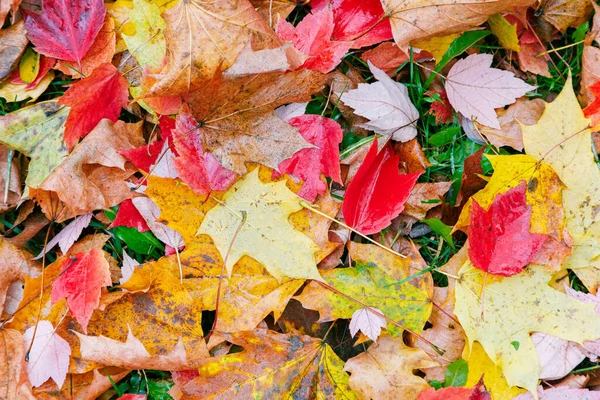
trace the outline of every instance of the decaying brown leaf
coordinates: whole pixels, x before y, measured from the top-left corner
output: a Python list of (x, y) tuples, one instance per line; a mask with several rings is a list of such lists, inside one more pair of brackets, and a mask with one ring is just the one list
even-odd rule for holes
[[(28, 43), (28, 40), (26, 36), (25, 23), (22, 21), (10, 26), (6, 29), (0, 30), (0, 79), (7, 77), (18, 61), (25, 50)], [(2, 2), (4, 5), (5, 1)]]

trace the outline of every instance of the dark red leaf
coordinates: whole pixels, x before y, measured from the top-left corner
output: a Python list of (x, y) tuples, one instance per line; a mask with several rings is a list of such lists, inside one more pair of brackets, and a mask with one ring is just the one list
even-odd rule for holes
[(140, 147), (133, 149), (118, 152), (125, 157), (138, 169), (148, 173), (152, 165), (156, 163), (157, 159), (161, 152), (165, 142), (161, 140), (156, 140), (156, 141)]
[(476, 268), (496, 275), (509, 276), (519, 273), (528, 263), (532, 261), (546, 239), (547, 235), (529, 233), (530, 226), (531, 208), (526, 202), (526, 183), (524, 182), (504, 193), (497, 196), (487, 212), (474, 200), (468, 232), (470, 245), (469, 256), (472, 263)]
[(433, 97), (436, 93), (440, 95), (440, 100), (436, 100), (432, 103), (430, 108), (429, 113), (435, 116), (436, 120), (436, 124), (441, 124), (439, 123), (447, 124), (453, 121), (454, 113), (453, 108), (450, 103), (446, 92), (443, 88), (439, 92), (431, 91), (426, 92), (425, 94), (430, 97)]
[(103, 0), (43, 0), (42, 5), (43, 12), (41, 14), (35, 13), (26, 13), (26, 27), (29, 38), (34, 45), (37, 52), (57, 59), (79, 63), (86, 55), (103, 24), (106, 11)]
[(325, 192), (327, 185), (321, 178), (321, 174), (325, 174), (341, 184), (339, 146), (343, 138), (342, 130), (339, 124), (331, 119), (317, 115), (303, 115), (290, 119), (289, 124), (294, 126), (307, 141), (318, 147), (303, 149), (294, 154), (291, 158), (286, 160), (279, 164), (279, 172), (287, 173), (305, 181), (298, 195), (312, 202), (317, 195)]
[(150, 229), (145, 220), (133, 203), (131, 199), (127, 199), (123, 201), (119, 207), (117, 214), (115, 218), (108, 228), (109, 229), (121, 226), (132, 228), (134, 228), (141, 232), (149, 231)]
[(107, 63), (96, 68), (91, 75), (74, 84), (65, 93), (60, 99), (58, 103), (62, 105), (66, 105), (71, 107), (65, 126), (65, 141), (69, 149), (81, 138), (91, 132), (102, 119), (106, 118), (114, 122), (118, 119), (122, 107), (128, 103), (128, 83), (113, 65)]
[(434, 388), (430, 388), (420, 394), (417, 400), (491, 400), (491, 395), (489, 391), (487, 391), (483, 383), (483, 377), (477, 385), (471, 388), (457, 387), (448, 387), (440, 389), (436, 391)]
[(227, 190), (235, 180), (237, 176), (235, 173), (222, 167), (218, 161), (212, 154), (203, 152), (203, 148), (197, 127), (198, 123), (186, 108), (177, 116), (176, 123), (176, 129), (172, 131), (174, 146), (179, 156), (173, 158), (173, 162), (176, 170), (181, 180), (190, 186), (192, 190), (199, 194), (204, 195), (213, 190)]
[(413, 187), (421, 173), (405, 174), (400, 174), (398, 168), (399, 158), (394, 152), (390, 144), (386, 144), (381, 151), (377, 154), (377, 139), (375, 139), (366, 157), (346, 191), (342, 208), (344, 219), (348, 225), (364, 234), (372, 234), (378, 232), (390, 224), (391, 220), (401, 213)]

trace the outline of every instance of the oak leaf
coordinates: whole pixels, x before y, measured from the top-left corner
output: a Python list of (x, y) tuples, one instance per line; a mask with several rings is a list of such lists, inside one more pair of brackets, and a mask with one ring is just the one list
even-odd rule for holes
[(78, 140), (84, 137), (95, 128), (102, 119), (108, 119), (115, 123), (121, 112), (121, 108), (127, 104), (128, 98), (127, 82), (116, 68), (111, 64), (103, 64), (94, 70), (91, 75), (77, 82), (67, 90), (57, 103), (71, 107), (66, 123), (64, 135), (67, 146), (71, 149)]
[(476, 268), (497, 275), (510, 276), (518, 273), (533, 260), (548, 235), (530, 233), (531, 206), (526, 204), (526, 184), (524, 182), (502, 194), (498, 194), (487, 211), (474, 200), (468, 234), (470, 239), (469, 256), (471, 261)]
[(433, 367), (437, 365), (423, 350), (406, 346), (401, 337), (395, 337), (384, 335), (364, 352), (348, 360), (344, 366), (344, 370), (350, 372), (350, 386), (360, 399), (381, 399), (385, 398), (406, 399), (415, 398), (423, 391), (430, 387), (425, 380), (415, 375), (414, 370)]
[(30, 106), (0, 117), (0, 141), (9, 147), (22, 153), (31, 158), (29, 165), (27, 177), (25, 181), (28, 187), (37, 188), (47, 177), (63, 160), (67, 156), (68, 152), (63, 139), (64, 126), (68, 113), (68, 108), (59, 106), (56, 101), (47, 101)]
[(600, 251), (600, 216), (595, 210), (600, 209), (600, 172), (596, 165), (591, 147), (591, 133), (588, 128), (590, 123), (584, 116), (573, 90), (571, 80), (568, 80), (562, 91), (552, 103), (547, 104), (544, 112), (537, 124), (521, 127), (526, 152), (538, 160), (542, 160), (553, 168), (566, 187), (563, 192), (562, 203), (565, 213), (565, 225), (573, 240), (573, 252), (562, 267), (573, 270), (591, 292), (595, 292), (600, 284), (600, 276), (597, 255)]
[(438, 36), (443, 36), (454, 33), (461, 33), (486, 21), (489, 16), (517, 7), (530, 5), (533, 0), (516, 0), (500, 2), (492, 0), (481, 0), (474, 3), (470, 1), (448, 2), (444, 0), (427, 1), (419, 0), (381, 0), (385, 13), (389, 16), (395, 41), (402, 50), (407, 51), (410, 44), (419, 40), (424, 40)]
[(378, 232), (390, 224), (391, 220), (401, 212), (420, 173), (408, 174), (399, 174), (398, 164), (399, 158), (394, 152), (389, 143), (384, 146), (381, 151), (377, 153), (377, 139), (375, 139), (368, 152), (356, 175), (347, 188), (342, 208), (345, 221), (348, 225), (364, 234), (370, 234)]
[[(600, 321), (595, 315), (594, 305), (583, 303), (547, 286), (552, 276), (542, 266), (532, 265), (522, 273), (511, 277), (487, 279), (484, 303), (476, 293), (481, 293), (484, 277), (484, 273), (475, 269), (470, 263), (466, 263), (459, 272), (459, 276), (465, 277), (456, 284), (456, 304), (455, 313), (464, 329), (470, 346), (476, 341), (481, 344), (490, 358), (501, 370), (510, 386), (519, 386), (532, 391), (536, 390), (541, 368), (533, 341), (529, 335), (533, 332), (542, 332), (579, 343), (600, 338)], [(515, 297), (515, 292), (521, 295)], [(550, 308), (553, 312), (547, 313)]]
[(209, 359), (199, 365), (199, 377), (188, 382), (182, 388), (185, 398), (205, 398), (222, 396), (224, 398), (251, 398), (264, 396), (270, 398), (306, 397), (312, 394), (325, 398), (329, 396), (334, 398), (357, 399), (348, 385), (348, 376), (343, 370), (343, 362), (328, 345), (320, 340), (307, 336), (302, 336), (294, 332), (282, 334), (263, 329), (224, 335), (226, 340), (238, 346), (243, 347), (243, 351)]
[(42, 5), (42, 13), (27, 13), (26, 24), (28, 36), (39, 53), (58, 59), (80, 63), (87, 53), (103, 24), (106, 11), (103, 0), (67, 0), (63, 1), (53, 0), (43, 0)]
[(342, 129), (338, 123), (331, 119), (317, 115), (302, 115), (289, 120), (290, 125), (298, 129), (300, 133), (308, 142), (317, 147), (303, 149), (297, 152), (289, 159), (282, 162), (279, 166), (279, 172), (290, 174), (305, 181), (297, 195), (313, 202), (318, 194), (323, 194), (328, 186), (321, 179), (321, 174), (331, 177), (333, 181), (341, 184), (342, 180), (339, 162), (339, 145), (343, 137)]
[(302, 209), (299, 198), (285, 186), (285, 182), (269, 183), (261, 183), (258, 174), (258, 169), (255, 169), (234, 185), (222, 198), (222, 203), (216, 206), (207, 213), (197, 233), (210, 235), (226, 263), (227, 272), (231, 274), (233, 266), (242, 256), (247, 255), (258, 261), (278, 280), (285, 277), (313, 279), (323, 281), (315, 265), (315, 254), (317, 248), (313, 241), (294, 229), (287, 220), (289, 215)]
[[(51, 322), (44, 320), (40, 320), (36, 328), (32, 327), (28, 328), (24, 335), (25, 348), (29, 349), (29, 357), (27, 365), (27, 371), (29, 380), (34, 387), (39, 387), (50, 378), (56, 383), (59, 388), (62, 387), (68, 373), (71, 349), (67, 341), (66, 341), (57, 334)], [(32, 340), (34, 344), (30, 347)], [(35, 340), (33, 340), (34, 336), (35, 330)]]
[(524, 95), (528, 91), (535, 90), (535, 86), (528, 85), (523, 81), (515, 77), (512, 73), (491, 67), (493, 56), (489, 54), (474, 54), (455, 63), (448, 74), (445, 86), (449, 100), (453, 107), (463, 115), (484, 125), (499, 129), (500, 125), (494, 109), (514, 103), (516, 99)]
[(408, 89), (402, 83), (396, 82), (378, 68), (368, 63), (371, 71), (378, 82), (367, 84), (359, 84), (357, 88), (342, 94), (341, 99), (343, 103), (353, 108), (355, 113), (369, 119), (367, 123), (360, 125), (366, 129), (388, 136), (395, 140), (405, 142), (412, 139), (417, 135), (416, 122), (420, 115), (408, 96)]

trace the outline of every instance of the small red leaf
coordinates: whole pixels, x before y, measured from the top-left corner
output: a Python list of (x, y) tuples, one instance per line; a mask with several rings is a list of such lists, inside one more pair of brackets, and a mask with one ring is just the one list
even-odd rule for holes
[(597, 131), (600, 127), (600, 81), (597, 82), (587, 88), (592, 92), (595, 97), (594, 101), (584, 108), (583, 111), (586, 118), (590, 118), (592, 121), (592, 128)]
[(109, 229), (121, 226), (137, 229), (140, 232), (146, 232), (150, 229), (146, 221), (138, 210), (134, 205), (131, 199), (125, 199), (119, 207), (117, 214), (115, 218), (108, 228)]
[(164, 143), (162, 140), (157, 140), (153, 142), (134, 149), (120, 151), (119, 153), (125, 157), (137, 168), (147, 173), (150, 172), (150, 168), (155, 164), (162, 150)]
[(483, 377), (476, 386), (471, 388), (459, 387), (448, 387), (440, 389), (436, 391), (434, 388), (430, 388), (420, 394), (417, 400), (491, 400), (491, 393), (486, 388), (483, 383)]
[(78, 140), (92, 131), (103, 118), (116, 122), (121, 112), (121, 108), (127, 104), (128, 98), (128, 83), (112, 64), (103, 64), (94, 70), (92, 74), (71, 86), (59, 100), (58, 104), (70, 106), (71, 110), (67, 118), (64, 135), (66, 144), (70, 149)]
[(36, 51), (47, 56), (62, 60), (80, 63), (92, 45), (103, 24), (106, 11), (103, 0), (43, 0), (43, 13), (27, 13), (26, 24), (29, 39), (35, 46)]
[(400, 214), (420, 173), (406, 174), (399, 174), (398, 164), (399, 158), (394, 152), (390, 144), (386, 144), (381, 151), (377, 154), (377, 139), (375, 139), (366, 157), (346, 191), (342, 208), (344, 219), (348, 225), (364, 234), (373, 234), (388, 226), (393, 218)]
[(78, 253), (75, 256), (68, 259), (62, 264), (60, 276), (52, 283), (51, 299), (53, 304), (66, 297), (69, 309), (83, 329), (84, 333), (87, 333), (87, 326), (93, 312), (98, 307), (101, 293), (101, 288), (107, 286), (111, 286), (111, 278), (108, 263), (104, 257), (102, 250), (95, 248), (90, 251)]
[(430, 108), (429, 113), (435, 116), (436, 120), (436, 125), (441, 123), (446, 124), (452, 122), (454, 116), (454, 112), (452, 107), (449, 101), (446, 91), (442, 88), (439, 92), (433, 91), (427, 91), (425, 94), (430, 97), (434, 97), (435, 93), (439, 94), (440, 100), (436, 100), (432, 103)]
[(502, 194), (498, 194), (487, 212), (474, 200), (468, 232), (470, 245), (469, 252), (470, 260), (476, 268), (496, 275), (509, 276), (519, 273), (526, 265), (532, 261), (546, 239), (547, 235), (530, 233), (531, 206), (526, 204), (526, 182)]
[(296, 49), (308, 56), (302, 67), (327, 73), (334, 69), (339, 63), (341, 59), (351, 47), (352, 42), (346, 41), (332, 41), (331, 36), (334, 28), (333, 21), (333, 14), (331, 10), (325, 9), (308, 15), (295, 27), (284, 19), (280, 19), (277, 26), (277, 34), (283, 39), (291, 42)]
[(221, 166), (217, 159), (211, 153), (204, 153), (201, 140), (198, 131), (198, 123), (186, 108), (177, 116), (176, 123), (176, 129), (172, 130), (173, 139), (178, 156), (173, 159), (173, 162), (181, 180), (190, 186), (192, 190), (199, 194), (204, 195), (208, 193), (212, 190), (227, 190), (236, 179), (237, 174)]
[(340, 160), (338, 144), (343, 140), (342, 130), (339, 124), (331, 119), (317, 115), (303, 115), (290, 119), (290, 124), (299, 130), (300, 134), (310, 143), (318, 148), (306, 148), (299, 151), (289, 158), (278, 165), (280, 172), (290, 174), (305, 181), (298, 195), (312, 202), (318, 194), (324, 193), (327, 186), (325, 182), (320, 178), (322, 173), (330, 177), (336, 182), (341, 183)]

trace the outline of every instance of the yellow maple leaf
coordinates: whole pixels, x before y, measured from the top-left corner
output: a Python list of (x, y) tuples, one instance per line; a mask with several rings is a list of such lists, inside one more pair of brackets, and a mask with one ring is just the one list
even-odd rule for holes
[(551, 288), (548, 283), (551, 279), (551, 273), (545, 270), (543, 266), (531, 265), (522, 273), (507, 278), (487, 276), (483, 306), (481, 300), (482, 287), (484, 280), (484, 272), (474, 268), (468, 260), (458, 273), (460, 277), (456, 285), (456, 303), (455, 312), (467, 336), (470, 348), (476, 340), (481, 344), (490, 358), (500, 369), (510, 386), (518, 386), (536, 393), (541, 367), (533, 341), (529, 335), (533, 332), (542, 332), (581, 344), (585, 341), (600, 339), (600, 323), (593, 304), (584, 303)]
[(208, 211), (197, 233), (210, 235), (225, 261), (225, 266), (230, 275), (235, 263), (247, 254), (259, 262), (279, 281), (284, 277), (313, 279), (323, 281), (316, 267), (315, 256), (319, 249), (312, 240), (293, 228), (288, 219), (291, 214), (302, 209), (300, 198), (287, 188), (284, 181), (264, 183), (259, 179), (257, 167), (228, 190), (223, 197), (221, 203)]
[(563, 90), (552, 103), (547, 104), (544, 112), (537, 124), (529, 126), (521, 125), (525, 149), (528, 154), (550, 165), (556, 172), (566, 188), (563, 192), (562, 202), (565, 214), (565, 225), (573, 239), (573, 252), (562, 267), (572, 269), (591, 292), (595, 293), (600, 283), (600, 172), (595, 162), (591, 146), (590, 120), (585, 118), (573, 90), (571, 78), (569, 78)]
[(450, 34), (450, 35), (439, 37), (434, 37), (428, 40), (419, 42), (414, 44), (414, 47), (425, 50), (432, 54), (434, 56), (436, 64), (440, 61), (450, 46), (453, 41), (461, 35), (459, 34)]

